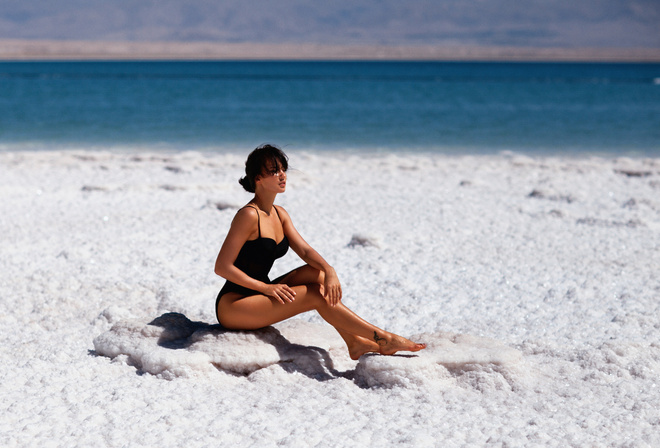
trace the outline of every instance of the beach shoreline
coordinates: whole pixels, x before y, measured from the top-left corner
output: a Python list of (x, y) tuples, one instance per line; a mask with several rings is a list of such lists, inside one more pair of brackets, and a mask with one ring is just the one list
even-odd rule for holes
[(0, 39), (0, 61), (97, 60), (264, 60), (327, 60), (458, 61), (565, 62), (660, 62), (660, 48), (548, 48), (485, 46), (450, 46), (428, 45), (406, 46), (364, 45), (340, 45), (277, 43), (167, 42), (105, 41), (72, 41)]

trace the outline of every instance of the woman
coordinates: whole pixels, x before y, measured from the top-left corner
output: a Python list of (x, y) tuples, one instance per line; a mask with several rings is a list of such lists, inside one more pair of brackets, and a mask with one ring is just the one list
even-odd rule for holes
[[(342, 294), (341, 286), (335, 271), (297, 232), (288, 214), (283, 208), (273, 205), (277, 194), (285, 192), (287, 176), (288, 158), (280, 149), (270, 145), (264, 145), (255, 149), (246, 160), (246, 176), (238, 181), (249, 192), (254, 193), (254, 198), (236, 214), (216, 260), (215, 273), (227, 280), (216, 300), (216, 311), (219, 322), (228, 329), (247, 330), (262, 328), (306, 311), (315, 310), (337, 330), (346, 343), (352, 360), (366, 353), (373, 352), (390, 355), (400, 351), (417, 351), (427, 347), (385, 331), (365, 321), (350, 310), (341, 302)], [(275, 259), (283, 257), (289, 247), (307, 264), (272, 281), (267, 277)]]

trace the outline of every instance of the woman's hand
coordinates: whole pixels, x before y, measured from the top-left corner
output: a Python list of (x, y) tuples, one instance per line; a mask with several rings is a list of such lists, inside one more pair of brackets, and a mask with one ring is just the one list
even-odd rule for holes
[(266, 284), (262, 291), (266, 296), (274, 298), (278, 301), (283, 304), (294, 302), (296, 293), (292, 288), (285, 284)]
[(325, 273), (324, 288), (324, 292), (323, 290), (325, 300), (332, 306), (336, 306), (341, 300), (342, 296), (341, 284), (340, 283), (337, 275), (333, 268), (329, 268)]

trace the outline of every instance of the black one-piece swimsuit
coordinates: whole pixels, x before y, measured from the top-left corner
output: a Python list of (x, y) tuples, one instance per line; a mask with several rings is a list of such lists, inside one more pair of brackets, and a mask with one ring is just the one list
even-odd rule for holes
[[(265, 238), (261, 236), (259, 212), (254, 206), (248, 206), (256, 209), (258, 216), (258, 225), (259, 237), (254, 240), (249, 240), (245, 242), (236, 259), (234, 265), (249, 276), (265, 283), (272, 283), (268, 275), (276, 259), (283, 257), (287, 252), (289, 247), (289, 243), (286, 235), (278, 244), (273, 238)], [(259, 295), (259, 292), (242, 286), (226, 280), (226, 282), (219, 293), (215, 302), (216, 316), (219, 322), (218, 308), (218, 304), (222, 296), (227, 293), (232, 292), (238, 293), (244, 296)], [(277, 207), (274, 207), (279, 219), (281, 220)], [(281, 277), (272, 281), (274, 283), (278, 282)]]

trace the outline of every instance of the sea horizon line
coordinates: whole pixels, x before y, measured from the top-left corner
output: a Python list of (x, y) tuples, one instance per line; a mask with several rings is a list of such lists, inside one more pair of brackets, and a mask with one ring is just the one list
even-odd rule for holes
[(660, 48), (607, 48), (603, 47), (585, 48), (489, 46), (451, 45), (370, 45), (366, 44), (336, 45), (309, 43), (262, 43), (151, 41), (101, 41), (0, 39), (0, 61), (36, 61), (153, 60), (215, 60), (219, 61), (246, 60), (314, 60), (415, 61), (476, 61), (511, 62), (637, 62), (645, 63), (660, 62)]

